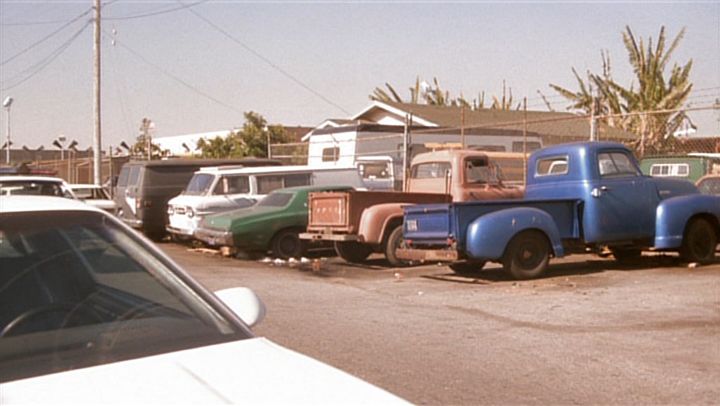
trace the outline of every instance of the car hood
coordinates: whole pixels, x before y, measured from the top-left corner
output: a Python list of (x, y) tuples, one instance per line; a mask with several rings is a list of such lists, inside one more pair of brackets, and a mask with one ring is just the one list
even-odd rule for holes
[(262, 217), (285, 210), (285, 207), (263, 206), (255, 205), (250, 207), (222, 213), (206, 217), (202, 225), (213, 229), (229, 230), (235, 225), (255, 220)]
[(94, 207), (100, 208), (101, 209), (108, 210), (115, 209), (117, 206), (115, 202), (111, 200), (97, 199), (86, 199), (85, 202), (86, 203)]
[(358, 378), (318, 361), (280, 346), (264, 338), (255, 338), (215, 345), (32, 378), (0, 384), (0, 404), (38, 403), (103, 404), (271, 404), (402, 404), (403, 400)]

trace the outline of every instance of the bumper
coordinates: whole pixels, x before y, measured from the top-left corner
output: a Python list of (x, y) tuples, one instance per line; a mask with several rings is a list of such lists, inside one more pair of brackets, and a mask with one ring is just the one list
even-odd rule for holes
[(334, 234), (312, 233), (300, 233), (299, 235), (300, 239), (318, 241), (322, 240), (327, 241), (360, 241), (359, 236), (354, 234)]
[(174, 227), (170, 226), (166, 226), (166, 231), (171, 234), (179, 235), (184, 236), (193, 237), (194, 234), (192, 230), (179, 229), (179, 228)]
[(214, 230), (210, 229), (198, 228), (200, 229), (195, 230), (193, 237), (197, 239), (206, 243), (211, 246), (234, 246), (233, 234), (229, 231)]
[(401, 248), (396, 250), (396, 256), (401, 259), (405, 260), (420, 261), (428, 261), (451, 262), (458, 261), (460, 257), (457, 250), (445, 249), (446, 250), (434, 249), (423, 249)]

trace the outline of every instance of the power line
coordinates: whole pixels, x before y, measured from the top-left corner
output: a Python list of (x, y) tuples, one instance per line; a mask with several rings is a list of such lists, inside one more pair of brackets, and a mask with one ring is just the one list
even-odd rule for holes
[(183, 4), (177, 7), (140, 14), (124, 16), (114, 17), (104, 17), (103, 20), (126, 20), (142, 18), (164, 14), (174, 12), (180, 10), (186, 9), (200, 4), (208, 2), (210, 0), (202, 0), (194, 3), (188, 4)]
[[(313, 89), (308, 85), (273, 62), (249, 46), (233, 36), (223, 29), (195, 11), (195, 10), (188, 8), (188, 11), (195, 15), (198, 18), (202, 20), (213, 28), (257, 57), (284, 76), (330, 105), (350, 116), (350, 113), (338, 104), (327, 98), (317, 91)], [(179, 0), (177, 1), (181, 4), (184, 4)]]
[[(182, 79), (169, 72), (157, 65), (151, 62), (135, 51), (116, 39), (113, 39), (116, 45), (120, 46), (137, 58), (146, 64), (152, 67), (196, 93), (214, 102), (240, 114), (244, 114), (244, 112), (200, 90)], [(108, 37), (110, 35), (104, 31), (104, 32)]]
[(75, 34), (62, 44), (55, 50), (42, 60), (22, 71), (16, 76), (20, 76), (22, 73), (29, 72), (29, 75), (18, 82), (0, 89), (0, 90), (5, 91), (15, 88), (38, 74), (48, 66), (68, 48), (82, 33), (91, 23), (93, 21), (87, 21)]
[(55, 35), (91, 12), (93, 9), (92, 7), (87, 10), (69, 21), (57, 29), (31, 45), (21, 51), (1, 62), (0, 67), (11, 61), (24, 54), (33, 48), (37, 46)]

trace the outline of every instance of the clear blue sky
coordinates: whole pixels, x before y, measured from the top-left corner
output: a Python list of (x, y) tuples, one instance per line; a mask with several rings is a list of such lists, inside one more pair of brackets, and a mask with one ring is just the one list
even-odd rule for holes
[[(525, 3), (465, 2), (453, 4), (429, 2), (278, 2), (206, 1), (191, 9), (230, 35), (234, 41), (186, 9), (163, 13), (183, 6), (177, 1), (149, 1), (107, 0), (103, 10), (103, 141), (104, 146), (135, 140), (142, 117), (150, 117), (156, 123), (156, 137), (228, 129), (243, 124), (242, 111), (254, 110), (275, 124), (313, 126), (328, 118), (345, 118), (367, 107), (372, 90), (388, 81), (405, 96), (418, 75), (429, 82), (435, 77), (453, 95), (464, 94), (469, 100), (484, 90), (488, 99), (501, 93), (503, 79), (517, 100), (527, 95), (531, 109), (546, 110), (536, 91), (547, 94), (557, 110), (563, 111), (567, 103), (548, 87), (549, 82), (576, 89), (572, 66), (580, 72), (601, 70), (600, 49), (609, 49), (616, 81), (628, 85), (633, 80), (620, 34), (628, 24), (638, 36), (657, 38), (660, 27), (664, 24), (671, 39), (685, 26), (688, 31), (672, 61), (682, 64), (693, 58), (692, 78), (695, 90), (689, 101), (696, 106), (710, 105), (720, 94), (720, 2), (622, 3)], [(78, 141), (83, 148), (92, 145), (92, 28), (91, 24), (52, 61), (47, 59), (83, 27), (90, 13), (38, 45), (31, 46), (88, 9), (92, 1), (0, 1), (0, 97), (12, 96), (11, 129), (15, 146), (46, 147), (61, 134)], [(719, 112), (692, 114), (701, 135), (719, 135)], [(6, 115), (3, 110), (0, 132), (4, 143)]]

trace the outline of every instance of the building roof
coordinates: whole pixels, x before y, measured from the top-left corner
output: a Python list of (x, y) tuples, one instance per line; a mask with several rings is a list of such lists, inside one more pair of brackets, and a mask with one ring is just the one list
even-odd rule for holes
[[(352, 119), (379, 122), (388, 122), (392, 119), (401, 124), (406, 114), (413, 114), (413, 125), (420, 125), (430, 127), (450, 127), (457, 128), (463, 126), (467, 128), (477, 127), (516, 130), (523, 130), (524, 125), (525, 111), (511, 110), (481, 109), (477, 110), (463, 109), (458, 106), (436, 106), (430, 105), (375, 101), (367, 108)], [(590, 121), (571, 113), (561, 112), (527, 111), (527, 130), (538, 134), (566, 138), (575, 138), (590, 134)], [(632, 140), (637, 138), (634, 134), (598, 123), (598, 139)]]

